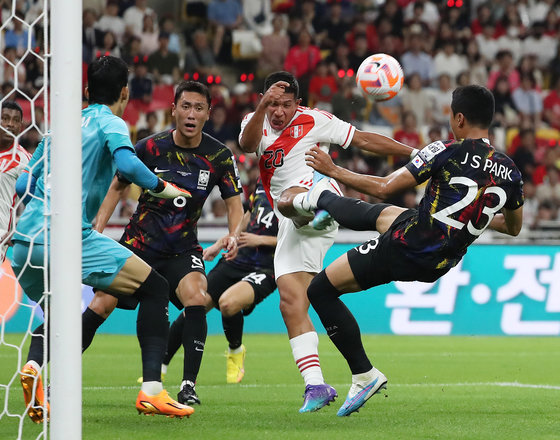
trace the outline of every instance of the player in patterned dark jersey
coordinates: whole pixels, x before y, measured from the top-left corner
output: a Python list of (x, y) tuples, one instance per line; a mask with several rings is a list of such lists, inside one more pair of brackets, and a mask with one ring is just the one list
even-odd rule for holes
[[(173, 200), (161, 201), (144, 192), (140, 196), (138, 206), (124, 232), (120, 242), (153, 267), (169, 282), (169, 299), (186, 317), (182, 340), (185, 351), (183, 378), (178, 400), (200, 403), (195, 391), (195, 384), (203, 353), (207, 332), (206, 316), (207, 282), (201, 248), (197, 236), (197, 225), (204, 203), (214, 186), (218, 186), (227, 208), (229, 234), (221, 243), (233, 256), (237, 251), (237, 229), (243, 217), (243, 208), (240, 196), (241, 186), (235, 160), (230, 150), (217, 140), (201, 131), (210, 114), (210, 97), (207, 87), (200, 83), (192, 81), (184, 81), (177, 86), (172, 112), (177, 128), (154, 135), (136, 144), (136, 152), (141, 161), (157, 175), (190, 191), (192, 198), (177, 197)], [(83, 350), (89, 346), (96, 330), (117, 305), (117, 298), (119, 307), (132, 309), (136, 307), (135, 298), (115, 297), (98, 291), (83, 315)], [(102, 231), (128, 183), (124, 178), (116, 177), (97, 215), (96, 229)]]
[(382, 235), (353, 249), (339, 258), (314, 278), (308, 290), (308, 296), (333, 342), (346, 359), (352, 372), (352, 385), (345, 402), (338, 412), (339, 416), (346, 416), (359, 409), (369, 398), (386, 385), (387, 378), (372, 365), (364, 351), (357, 322), (339, 298), (344, 293), (355, 292), (392, 281), (435, 281), (459, 262), (472, 242), (487, 228), (515, 236), (521, 231), (523, 195), (521, 174), (511, 159), (493, 148), (488, 141), (488, 130), (494, 114), (494, 98), (486, 88), (478, 86), (458, 87), (453, 93), (450, 123), (456, 141), (437, 141), (423, 148), (410, 163), (386, 177), (369, 176), (354, 173), (334, 165), (329, 156), (315, 147), (308, 152), (306, 158), (307, 163), (318, 171), (360, 191), (383, 199), (430, 179), (418, 209), (406, 209), (386, 204), (370, 204), (354, 199), (340, 197), (329, 190), (328, 178), (321, 180), (309, 193), (308, 201), (311, 208), (327, 210), (340, 224), (355, 230), (377, 230)]
[[(278, 229), (278, 222), (259, 179), (255, 192), (251, 195), (249, 209), (244, 216), (239, 236), (237, 257), (233, 258), (230, 253), (225, 253), (218, 263), (208, 274), (208, 290), (209, 296), (206, 307), (208, 311), (215, 307), (221, 311), (224, 333), (229, 344), (226, 364), (226, 383), (239, 383), (244, 375), (244, 361), (246, 349), (242, 342), (244, 318), (252, 312), (254, 308), (276, 289), (273, 264), (274, 251)], [(165, 370), (178, 349), (185, 320), (184, 315), (180, 314), (171, 326), (167, 351), (163, 363)], [(205, 261), (212, 261), (223, 247), (222, 239), (204, 250), (203, 254)]]

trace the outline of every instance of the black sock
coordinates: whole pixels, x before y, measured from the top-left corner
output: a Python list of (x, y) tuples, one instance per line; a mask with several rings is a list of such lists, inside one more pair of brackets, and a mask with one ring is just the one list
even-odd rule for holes
[(167, 337), (169, 329), (168, 314), (168, 295), (169, 287), (167, 281), (153, 269), (148, 277), (135, 293), (140, 301), (137, 322), (137, 334), (142, 353), (143, 377), (144, 381), (161, 381), (161, 367), (167, 343)]
[(184, 359), (183, 380), (187, 380), (195, 383), (200, 367), (207, 335), (206, 306), (188, 306), (184, 309), (185, 319), (185, 324), (183, 330), (182, 340), (184, 349)]
[(164, 365), (169, 365), (169, 364), (179, 348), (182, 344), (182, 340), (183, 330), (185, 322), (183, 311), (181, 312), (174, 322), (170, 326), (167, 344), (167, 349), (163, 361)]
[(28, 353), (27, 362), (31, 361), (35, 361), (40, 366), (42, 366), (44, 362), (44, 344), (47, 343), (47, 351), (48, 349), (48, 341), (45, 342), (44, 324), (40, 324), (32, 333), (31, 341)]
[(329, 191), (324, 191), (319, 198), (317, 204), (318, 208), (324, 209), (341, 225), (347, 228), (358, 231), (369, 230), (376, 230), (376, 222), (382, 210), (390, 205), (385, 203), (371, 204), (357, 199), (345, 197), (341, 197)]
[(97, 330), (101, 324), (106, 320), (88, 307), (82, 314), (82, 353), (90, 346), (93, 339)]
[(340, 294), (335, 287), (331, 284), (323, 269), (312, 281), (307, 292), (311, 304), (319, 316), (326, 330), (329, 337), (346, 360), (353, 374), (363, 373), (371, 370), (372, 365), (367, 356), (363, 347), (360, 330), (358, 325), (354, 317), (346, 306), (339, 298)]
[(238, 313), (232, 316), (228, 317), (222, 316), (222, 321), (224, 333), (229, 345), (229, 348), (232, 350), (239, 348), (241, 346), (242, 342), (244, 319), (242, 312), (238, 312)]

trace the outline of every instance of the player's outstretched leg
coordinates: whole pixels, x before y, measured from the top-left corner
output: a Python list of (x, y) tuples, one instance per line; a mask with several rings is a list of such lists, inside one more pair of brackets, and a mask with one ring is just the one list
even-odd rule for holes
[(40, 370), (40, 366), (34, 361), (28, 361), (21, 370), (20, 377), (21, 384), (23, 389), (24, 399), (28, 414), (32, 421), (38, 424), (42, 423), (46, 413), (47, 421), (49, 420), (50, 407), (48, 402), (45, 398)]

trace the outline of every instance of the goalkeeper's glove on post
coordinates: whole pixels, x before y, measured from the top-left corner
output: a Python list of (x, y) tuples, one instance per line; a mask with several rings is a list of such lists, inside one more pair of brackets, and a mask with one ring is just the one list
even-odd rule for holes
[(192, 193), (160, 178), (158, 178), (158, 183), (156, 187), (152, 190), (148, 190), (148, 192), (151, 196), (167, 199), (173, 199), (180, 196), (190, 198)]

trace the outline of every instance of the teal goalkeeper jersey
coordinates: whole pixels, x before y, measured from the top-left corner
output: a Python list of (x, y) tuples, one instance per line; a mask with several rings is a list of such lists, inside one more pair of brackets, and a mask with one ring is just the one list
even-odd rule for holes
[[(134, 151), (126, 124), (122, 119), (114, 115), (106, 105), (94, 104), (82, 110), (82, 231), (88, 232), (109, 187), (116, 170), (112, 154), (118, 149), (124, 147)], [(37, 180), (33, 199), (29, 202), (17, 224), (15, 240), (44, 243), (44, 199), (50, 207), (50, 168), (45, 173), (43, 154), (49, 155), (48, 163), (50, 164), (50, 138), (46, 137), (41, 141), (28, 165), (27, 169)]]

